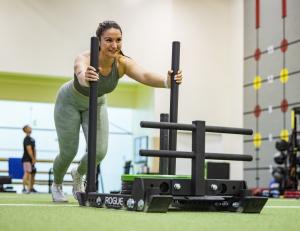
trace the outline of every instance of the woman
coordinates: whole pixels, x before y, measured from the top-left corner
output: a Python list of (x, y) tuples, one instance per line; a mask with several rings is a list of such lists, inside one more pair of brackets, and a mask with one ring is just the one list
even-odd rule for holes
[[(113, 21), (105, 21), (99, 24), (96, 33), (100, 43), (99, 60), (101, 60), (100, 65), (98, 70), (89, 65), (90, 61), (90, 56), (89, 51), (76, 56), (74, 68), (74, 80), (70, 81), (63, 85), (59, 91), (56, 102), (54, 115), (59, 144), (60, 153), (56, 158), (53, 166), (54, 178), (54, 182), (52, 186), (52, 197), (54, 202), (68, 202), (62, 191), (62, 186), (63, 178), (68, 168), (76, 155), (78, 148), (80, 124), (82, 126), (85, 137), (87, 140), (88, 130), (89, 81), (97, 81), (98, 94), (97, 105), (97, 136), (96, 157), (97, 165), (105, 156), (107, 151), (108, 139), (108, 123), (106, 98), (105, 94), (111, 92), (116, 88), (119, 79), (125, 74), (135, 80), (143, 84), (154, 87), (169, 87), (172, 70), (165, 76), (146, 71), (133, 60), (123, 54), (121, 50), (122, 44), (122, 31), (119, 25)], [(86, 174), (87, 168), (87, 154), (85, 154), (81, 160), (79, 166), (71, 171), (73, 182), (73, 193), (80, 191), (84, 191), (82, 180), (82, 176)], [(176, 83), (181, 83), (182, 79), (181, 70), (175, 76)]]

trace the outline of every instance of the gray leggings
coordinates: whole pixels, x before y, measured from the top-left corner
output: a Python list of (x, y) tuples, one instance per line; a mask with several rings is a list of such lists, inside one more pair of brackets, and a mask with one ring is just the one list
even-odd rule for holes
[[(55, 105), (54, 116), (59, 145), (60, 152), (55, 159), (53, 167), (54, 177), (54, 182), (57, 184), (61, 184), (66, 173), (78, 150), (80, 126), (81, 124), (86, 141), (88, 136), (88, 112), (89, 98), (76, 91), (73, 86), (73, 81), (69, 81), (62, 86), (59, 90)], [(97, 165), (105, 156), (107, 151), (108, 141), (108, 121), (106, 99), (105, 95), (98, 98), (97, 117), (97, 136), (96, 157)], [(85, 175), (87, 170), (87, 153), (82, 158), (78, 167), (78, 171), (80, 175)]]

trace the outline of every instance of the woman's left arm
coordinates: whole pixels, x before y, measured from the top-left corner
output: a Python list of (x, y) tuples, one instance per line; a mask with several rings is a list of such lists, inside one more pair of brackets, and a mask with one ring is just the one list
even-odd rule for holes
[[(168, 71), (168, 72), (166, 76), (160, 75), (156, 73), (147, 71), (136, 63), (135, 61), (131, 59), (126, 57), (122, 57), (122, 61), (121, 61), (124, 65), (124, 74), (125, 74), (131, 78), (143, 84), (154, 87), (162, 88), (167, 87), (169, 88), (171, 84), (171, 75), (172, 71)], [(180, 84), (182, 81), (182, 73), (183, 72), (179, 71), (178, 72), (175, 76), (175, 78), (176, 82)]]

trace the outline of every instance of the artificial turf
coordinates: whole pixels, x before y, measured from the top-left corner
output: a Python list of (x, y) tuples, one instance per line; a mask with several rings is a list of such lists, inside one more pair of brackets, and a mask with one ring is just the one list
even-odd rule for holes
[(244, 231), (249, 230), (253, 231), (264, 230), (280, 231), (284, 230), (291, 231), (300, 229), (300, 200), (290, 199), (270, 199), (265, 207), (260, 214), (254, 214), (219, 212), (180, 212), (170, 211), (167, 213), (154, 213), (132, 212), (121, 210), (115, 210), (102, 208), (100, 209), (83, 207), (79, 207), (73, 198), (69, 196), (70, 202), (66, 204), (52, 204), (50, 195), (46, 194), (33, 194), (25, 195), (0, 193), (0, 231), (57, 231), (66, 230), (75, 231), (79, 230), (86, 231), (100, 230), (107, 231), (111, 230), (126, 231), (132, 231), (136, 230), (143, 231), (166, 231), (211, 230), (217, 231), (222, 230), (235, 230)]

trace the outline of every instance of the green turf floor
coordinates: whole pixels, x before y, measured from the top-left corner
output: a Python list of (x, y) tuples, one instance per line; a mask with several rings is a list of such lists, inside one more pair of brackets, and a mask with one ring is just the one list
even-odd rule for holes
[(252, 214), (219, 212), (178, 212), (172, 211), (164, 214), (152, 213), (132, 212), (121, 210), (116, 210), (101, 208), (102, 209), (79, 207), (74, 199), (70, 197), (70, 202), (67, 204), (52, 204), (50, 195), (44, 194), (32, 194), (28, 195), (12, 194), (6, 194), (0, 193), (0, 231), (60, 231), (64, 230), (71, 231), (94, 231), (92, 230), (105, 231), (113, 230), (122, 231), (165, 231), (187, 231), (191, 230), (196, 231), (201, 231), (212, 230), (216, 231), (223, 230), (256, 231), (261, 230), (282, 231), (292, 231), (300, 230), (300, 200), (288, 199), (271, 199), (263, 210), (261, 214)]

